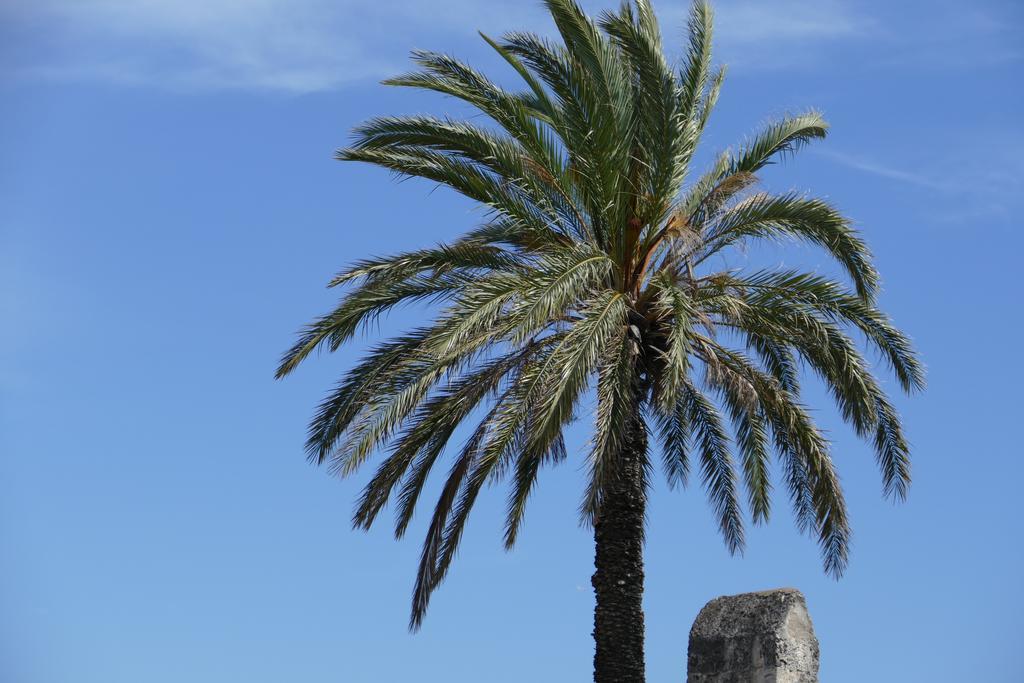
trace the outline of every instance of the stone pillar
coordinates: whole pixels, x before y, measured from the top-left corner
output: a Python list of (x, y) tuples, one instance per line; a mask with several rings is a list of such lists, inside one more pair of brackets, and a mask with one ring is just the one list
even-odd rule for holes
[(702, 609), (692, 627), (689, 638), (687, 683), (818, 683), (819, 647), (803, 596), (798, 590), (785, 588), (775, 590), (715, 598)]

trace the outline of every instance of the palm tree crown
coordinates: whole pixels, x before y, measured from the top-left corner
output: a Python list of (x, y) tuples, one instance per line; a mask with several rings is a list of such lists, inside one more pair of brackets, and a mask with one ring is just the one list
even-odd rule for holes
[[(744, 545), (742, 498), (756, 524), (770, 517), (771, 461), (777, 461), (799, 524), (819, 540), (826, 570), (838, 576), (847, 563), (849, 530), (844, 500), (827, 442), (800, 399), (800, 367), (808, 367), (828, 387), (842, 416), (875, 450), (887, 496), (903, 498), (910, 480), (908, 449), (896, 412), (852, 337), (855, 332), (884, 358), (903, 391), (921, 388), (924, 375), (907, 339), (875, 305), (879, 280), (866, 245), (847, 219), (826, 202), (797, 194), (770, 194), (757, 189), (757, 171), (826, 133), (827, 125), (817, 112), (781, 118), (735, 150), (723, 153), (703, 175), (690, 176), (691, 159), (722, 86), (724, 70), (711, 68), (711, 13), (707, 3), (695, 3), (688, 22), (688, 50), (678, 69), (667, 62), (650, 2), (635, 0), (592, 20), (571, 0), (545, 0), (562, 41), (516, 32), (488, 42), (522, 79), (522, 90), (507, 90), (451, 56), (417, 51), (419, 70), (385, 82), (454, 96), (487, 115), (489, 125), (425, 116), (382, 117), (362, 125), (339, 159), (361, 161), (450, 187), (487, 208), (487, 220), (451, 244), (356, 263), (329, 284), (345, 288), (339, 306), (307, 327), (281, 361), (278, 376), (286, 375), (318, 348), (337, 350), (374, 319), (400, 303), (423, 300), (440, 304), (429, 323), (374, 347), (322, 402), (311, 424), (307, 446), (311, 459), (349, 475), (382, 448), (386, 453), (358, 502), (353, 524), (368, 529), (391, 500), (397, 509), (396, 535), (404, 535), (431, 470), (447, 470), (427, 531), (414, 590), (412, 626), (417, 628), (458, 547), (468, 514), (485, 483), (509, 482), (505, 545), (514, 545), (540, 468), (567, 459), (562, 433), (592, 395), (594, 425), (586, 459), (589, 482), (580, 505), (583, 522), (595, 524), (620, 469), (625, 442), (637, 429), (659, 445), (661, 465), (670, 484), (685, 484), (693, 468), (706, 491), (730, 552)], [(832, 255), (850, 283), (795, 270), (715, 270), (712, 258), (757, 240), (805, 241)], [(471, 420), (469, 437), (452, 450), (447, 447), (459, 426)], [(640, 455), (644, 487), (653, 468), (644, 437)]]

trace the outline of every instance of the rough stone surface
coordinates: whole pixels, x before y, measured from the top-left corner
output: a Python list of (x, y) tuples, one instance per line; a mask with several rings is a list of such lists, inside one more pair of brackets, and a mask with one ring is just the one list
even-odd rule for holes
[(722, 597), (712, 600), (700, 612), (691, 630), (689, 639), (687, 683), (818, 683), (819, 647), (803, 596), (798, 590), (785, 588), (775, 590)]

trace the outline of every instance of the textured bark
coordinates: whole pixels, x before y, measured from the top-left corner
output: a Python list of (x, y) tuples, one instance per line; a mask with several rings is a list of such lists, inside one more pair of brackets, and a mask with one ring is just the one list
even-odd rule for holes
[(597, 595), (593, 635), (595, 640), (594, 683), (643, 683), (645, 679), (644, 648), (644, 617), (642, 607), (644, 583), (643, 553), (646, 492), (644, 471), (646, 447), (646, 433), (641, 427), (634, 426), (630, 430), (620, 462), (619, 476), (606, 493), (595, 527), (595, 571), (591, 581)]

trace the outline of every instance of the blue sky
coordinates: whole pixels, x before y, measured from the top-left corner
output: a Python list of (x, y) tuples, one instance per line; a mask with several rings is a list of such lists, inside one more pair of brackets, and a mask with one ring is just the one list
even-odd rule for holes
[[(404, 69), (409, 48), (446, 49), (509, 78), (474, 34), (517, 28), (552, 31), (534, 2), (289, 0), (37, 0), (0, 3), (0, 529), (0, 679), (17, 683), (477, 681), (588, 681), (592, 651), (591, 538), (575, 524), (583, 473), (575, 460), (546, 474), (532, 501), (521, 542), (512, 554), (501, 550), (502, 491), (483, 499), (449, 580), (435, 597), (423, 631), (411, 636), (404, 629), (424, 515), (397, 544), (385, 526), (366, 534), (349, 530), (350, 507), (366, 475), (339, 482), (304, 462), (304, 426), (317, 399), (359, 353), (359, 345), (311, 364), (285, 383), (271, 380), (275, 362), (301, 324), (333, 303), (325, 281), (352, 259), (452, 239), (480, 218), (465, 201), (419, 182), (396, 183), (383, 172), (331, 160), (353, 125), (374, 114), (463, 111), (449, 101), (375, 85), (379, 78)], [(766, 175), (767, 188), (808, 190), (839, 205), (865, 233), (885, 278), (883, 305), (914, 338), (930, 370), (927, 393), (897, 400), (915, 448), (915, 481), (906, 505), (885, 503), (869, 449), (840, 424), (819, 390), (809, 396), (830, 436), (849, 499), (855, 536), (850, 570), (839, 583), (823, 576), (814, 543), (798, 535), (780, 498), (771, 525), (751, 530), (745, 557), (728, 557), (699, 490), (653, 492), (648, 548), (647, 636), (649, 681), (683, 681), (687, 631), (700, 606), (716, 595), (790, 584), (804, 590), (821, 640), (823, 681), (1017, 681), (1024, 570), (1019, 358), (1024, 150), (1022, 78), (1024, 11), (1018, 2), (720, 1), (716, 58), (731, 70), (700, 161), (704, 161), (775, 115), (816, 107), (834, 124), (831, 137)], [(684, 3), (659, 2), (669, 47), (679, 46)], [(773, 252), (767, 258), (818, 267), (817, 253)], [(410, 308), (381, 326), (385, 333), (424, 315)], [(578, 454), (586, 437), (585, 420), (570, 433), (570, 450)]]

